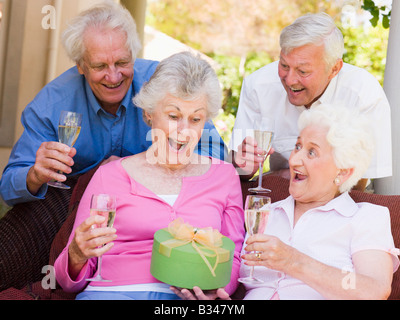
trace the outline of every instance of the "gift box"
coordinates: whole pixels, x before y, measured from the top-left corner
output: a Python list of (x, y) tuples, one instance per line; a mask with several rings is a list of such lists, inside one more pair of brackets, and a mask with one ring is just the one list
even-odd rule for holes
[(150, 270), (152, 275), (158, 280), (173, 286), (192, 289), (195, 285), (204, 290), (209, 290), (224, 287), (230, 282), (235, 245), (233, 241), (222, 235), (217, 230), (210, 228), (198, 229), (184, 223), (181, 218), (171, 222), (168, 228), (159, 230), (155, 233), (152, 252), (151, 266)]

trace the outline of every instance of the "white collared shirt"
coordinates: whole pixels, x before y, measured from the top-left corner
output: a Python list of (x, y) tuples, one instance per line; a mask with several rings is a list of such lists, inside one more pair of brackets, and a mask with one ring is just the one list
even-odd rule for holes
[[(342, 270), (344, 276), (354, 269), (352, 259), (352, 255), (358, 251), (376, 249), (390, 253), (394, 248), (394, 243), (391, 231), (389, 210), (385, 207), (366, 203), (355, 203), (347, 192), (318, 208), (312, 209), (304, 213), (293, 228), (294, 212), (294, 200), (291, 195), (286, 199), (272, 204), (265, 234), (276, 236), (283, 242), (295, 248), (301, 252), (325, 264)], [(246, 285), (247, 293), (245, 299), (255, 300), (260, 299), (270, 299), (276, 292), (281, 299), (324, 299), (324, 297), (315, 290), (299, 280), (277, 271), (261, 267), (255, 267), (254, 276), (265, 281), (264, 284), (256, 286)], [(240, 270), (240, 277), (248, 276), (250, 268), (242, 263)], [(399, 263), (399, 258), (393, 254), (393, 273), (397, 270)]]
[[(287, 161), (293, 149), (299, 134), (297, 121), (301, 112), (305, 110), (305, 106), (297, 107), (289, 102), (285, 91), (278, 75), (278, 61), (277, 61), (263, 67), (244, 79), (240, 99), (238, 111), (229, 147), (236, 152), (238, 147), (246, 136), (252, 136), (254, 120), (261, 117), (273, 117), (275, 121), (275, 131), (272, 145), (276, 152), (270, 157), (271, 171), (289, 167)], [(345, 63), (337, 76), (333, 78), (322, 96), (311, 106), (314, 107), (322, 103), (336, 104), (341, 103), (350, 108), (358, 109), (360, 113), (368, 115), (372, 121), (371, 128), (375, 138), (375, 153), (370, 166), (362, 178), (380, 178), (392, 175), (392, 151), (390, 106), (381, 85), (371, 74), (360, 68)]]

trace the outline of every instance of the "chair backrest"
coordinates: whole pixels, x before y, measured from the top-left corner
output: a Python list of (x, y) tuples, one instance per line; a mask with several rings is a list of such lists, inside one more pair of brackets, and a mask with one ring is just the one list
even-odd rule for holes
[[(267, 194), (271, 199), (272, 202), (276, 202), (284, 199), (289, 196), (289, 180), (283, 178), (279, 176), (270, 174), (272, 175), (265, 175), (262, 184), (262, 186), (271, 190), (272, 192)], [(251, 193), (247, 190), (252, 187), (256, 187), (259, 183), (256, 181), (242, 181), (241, 185), (242, 189), (243, 199), (244, 204), (246, 196)]]

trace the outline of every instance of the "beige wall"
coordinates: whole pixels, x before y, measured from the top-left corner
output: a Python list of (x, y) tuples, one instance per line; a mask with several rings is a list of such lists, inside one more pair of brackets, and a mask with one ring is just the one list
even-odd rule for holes
[[(19, 17), (10, 22), (9, 30), (17, 30), (23, 26), (22, 38), (14, 40), (9, 39), (9, 46), (19, 41), (15, 50), (22, 50), (22, 54), (20, 58), (20, 67), (19, 74), (13, 76), (16, 77), (15, 85), (9, 85), (4, 93), (8, 97), (14, 97), (17, 102), (15, 106), (16, 110), (14, 133), (14, 144), (20, 136), (23, 130), (20, 121), (21, 114), (26, 105), (30, 102), (46, 83), (60, 74), (73, 65), (66, 55), (60, 43), (60, 36), (65, 27), (68, 20), (75, 16), (82, 11), (102, 0), (12, 0), (14, 14), (21, 12), (21, 8), (26, 9), (23, 17)], [(42, 14), (42, 8), (46, 5), (51, 5), (55, 7), (58, 19), (56, 29), (43, 29), (42, 25), (42, 21), (46, 14)], [(128, 8), (134, 10), (137, 6), (141, 9), (136, 11), (136, 14), (145, 15), (145, 6), (146, 0), (125, 0)], [(7, 163), (12, 148), (0, 148), (0, 176)], [(143, 34), (141, 30), (144, 28), (144, 19), (140, 19), (138, 27), (139, 33)], [(14, 56), (11, 51), (11, 56)], [(14, 119), (14, 116), (9, 118)]]

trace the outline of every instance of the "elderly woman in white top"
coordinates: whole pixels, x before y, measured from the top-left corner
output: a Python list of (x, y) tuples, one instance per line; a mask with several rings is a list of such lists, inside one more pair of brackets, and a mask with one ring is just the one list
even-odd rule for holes
[[(255, 266), (254, 275), (265, 282), (257, 286), (245, 285), (246, 293), (245, 299), (387, 299), (390, 293), (393, 272), (397, 270), (399, 263), (398, 258), (390, 254), (394, 246), (390, 225), (390, 216), (387, 208), (367, 203), (355, 203), (348, 193), (368, 167), (373, 151), (373, 144), (368, 123), (364, 118), (336, 105), (320, 105), (304, 112), (299, 119), (299, 128), (300, 134), (289, 160), (290, 172), (290, 196), (286, 199), (272, 204), (267, 227), (264, 234), (249, 236), (245, 241), (242, 258), (241, 276), (247, 276), (251, 266)], [(194, 295), (186, 291), (180, 293), (187, 298), (207, 298), (197, 287)], [(223, 289), (219, 289), (219, 298), (228, 298)], [(254, 250), (261, 254), (249, 253)]]

